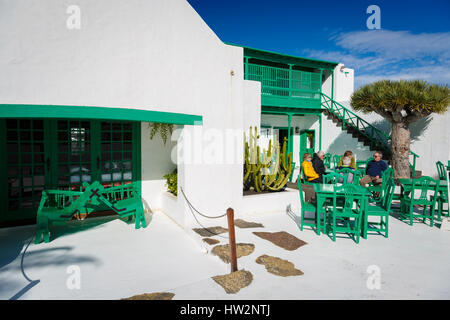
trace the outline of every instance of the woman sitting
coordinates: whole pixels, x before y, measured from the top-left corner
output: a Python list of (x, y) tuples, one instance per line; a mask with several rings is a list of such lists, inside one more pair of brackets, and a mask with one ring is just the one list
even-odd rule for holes
[[(312, 183), (322, 183), (322, 181), (320, 181), (319, 175), (314, 169), (313, 164), (312, 166), (311, 154), (307, 153), (305, 153), (303, 157), (302, 167), (303, 173), (307, 180)], [(309, 184), (302, 184), (302, 188), (305, 193), (305, 201), (310, 203), (314, 203), (315, 201), (315, 194), (313, 186)], [(302, 181), (305, 182), (307, 181)]]
[(308, 182), (315, 183), (322, 183), (319, 178), (319, 174), (315, 171), (313, 165), (312, 166), (311, 154), (307, 153), (305, 153), (303, 157), (302, 168), (303, 168), (303, 172), (308, 181)]
[[(356, 161), (351, 150), (347, 150), (341, 158), (338, 164), (337, 169), (340, 170), (345, 168), (349, 168), (355, 170), (357, 169), (356, 165)], [(353, 173), (349, 173), (347, 179), (347, 183), (353, 183), (354, 176)], [(341, 183), (344, 182), (342, 178), (337, 182)]]
[(337, 167), (338, 169), (347, 168), (351, 168), (355, 170), (357, 169), (356, 165), (356, 161), (351, 150), (347, 150), (342, 157), (341, 157)]

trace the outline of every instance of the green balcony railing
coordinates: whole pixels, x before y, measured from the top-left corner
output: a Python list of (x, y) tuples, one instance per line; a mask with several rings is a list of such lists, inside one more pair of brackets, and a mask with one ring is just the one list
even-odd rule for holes
[(252, 80), (261, 82), (261, 92), (263, 99), (270, 96), (277, 98), (299, 99), (303, 100), (303, 105), (299, 105), (299, 107), (313, 105), (320, 108), (322, 78), (321, 73), (317, 73), (288, 69), (245, 63), (245, 80)]

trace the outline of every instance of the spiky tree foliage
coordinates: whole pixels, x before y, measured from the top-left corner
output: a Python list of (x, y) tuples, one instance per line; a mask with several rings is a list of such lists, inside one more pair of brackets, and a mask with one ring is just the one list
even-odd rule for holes
[(174, 128), (173, 124), (162, 123), (158, 123), (154, 122), (156, 123), (149, 123), (149, 128), (151, 129), (150, 134), (150, 139), (153, 139), (155, 135), (159, 132), (165, 146), (167, 139), (172, 133)]
[(363, 86), (353, 93), (351, 100), (351, 105), (356, 111), (360, 111), (364, 113), (376, 112), (392, 123), (392, 131), (391, 144), (392, 150), (392, 165), (395, 171), (395, 178), (410, 178), (409, 160), (410, 148), (410, 124), (433, 113), (442, 113), (446, 112), (450, 103), (450, 91), (448, 85), (442, 85), (430, 84), (425, 81), (417, 80), (409, 81), (403, 80), (397, 81), (384, 80)]

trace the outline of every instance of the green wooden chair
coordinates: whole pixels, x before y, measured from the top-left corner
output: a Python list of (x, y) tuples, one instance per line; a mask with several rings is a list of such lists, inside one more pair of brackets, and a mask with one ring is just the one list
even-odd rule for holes
[(335, 172), (331, 172), (327, 174), (322, 176), (324, 185), (325, 184), (337, 184), (339, 180), (339, 179), (346, 180), (346, 178), (342, 175)]
[(380, 202), (383, 196), (383, 191), (385, 190), (387, 181), (389, 181), (394, 175), (394, 169), (388, 167), (385, 171), (382, 172), (382, 183), (379, 185), (373, 185), (371, 182), (370, 185), (366, 188), (374, 195), (370, 198), (369, 202)]
[[(335, 172), (345, 177), (343, 183), (350, 183), (357, 185), (359, 185), (359, 182), (362, 176), (362, 172), (359, 170), (355, 170), (351, 168), (343, 168)], [(353, 180), (350, 182), (348, 181), (349, 179), (350, 174), (353, 175)]]
[[(374, 205), (369, 205), (365, 213), (364, 222), (363, 233), (363, 237), (367, 239), (367, 231), (376, 231), (380, 233), (384, 233), (385, 237), (388, 238), (388, 229), (389, 215), (391, 211), (391, 207), (394, 193), (395, 185), (393, 178), (391, 178), (386, 184), (381, 203)], [(379, 227), (369, 227), (368, 218), (371, 216), (375, 216), (380, 218), (380, 222), (371, 222), (370, 224)]]
[(324, 156), (323, 160), (324, 166), (328, 169), (330, 169), (331, 165), (332, 154), (330, 153), (326, 153)]
[[(450, 216), (449, 213), (450, 206), (449, 205), (449, 197), (448, 188), (444, 189), (446, 190), (440, 190), (439, 193), (437, 200), (438, 204), (438, 220), (441, 221), (441, 215), (448, 216)], [(446, 185), (448, 186), (448, 177), (444, 164), (440, 161), (439, 160), (436, 164), (437, 169), (439, 178), (439, 180), (444, 181), (446, 181)], [(444, 210), (444, 204), (447, 204), (447, 209)]]
[[(317, 227), (316, 221), (317, 217), (316, 211), (316, 206), (313, 204), (309, 203), (304, 200), (304, 196), (302, 187), (302, 183), (300, 179), (297, 180), (298, 184), (299, 191), (301, 206), (301, 215), (300, 230), (303, 231), (303, 227), (305, 226), (309, 226), (315, 228)], [(315, 214), (315, 218), (309, 218), (305, 217), (305, 212), (310, 212)], [(305, 220), (310, 221), (314, 221), (314, 223), (306, 222), (305, 221)]]
[(300, 170), (302, 179), (304, 184), (311, 185), (312, 185), (312, 183), (308, 181), (308, 180), (305, 174), (304, 175), (303, 167), (304, 166), (300, 165)]
[[(414, 218), (423, 218), (423, 222), (425, 223), (426, 219), (430, 219), (430, 226), (433, 227), (434, 223), (435, 207), (437, 199), (439, 185), (439, 181), (427, 176), (423, 176), (417, 179), (412, 179), (411, 191), (401, 199), (401, 219), (409, 219), (410, 225), (413, 225)], [(422, 214), (416, 213), (414, 211), (414, 206), (423, 206), (423, 210)], [(420, 191), (420, 195), (416, 198), (416, 191)], [(430, 192), (432, 193), (430, 198), (428, 198), (428, 194)], [(427, 207), (429, 207), (429, 214), (427, 214)]]
[(333, 169), (336, 169), (338, 166), (338, 164), (340, 160), (341, 156), (339, 155), (335, 155), (332, 157), (333, 163)]
[[(353, 235), (355, 242), (359, 243), (361, 228), (361, 214), (360, 207), (361, 209), (360, 199), (355, 197), (355, 193), (358, 187), (352, 184), (345, 184), (341, 186), (334, 186), (333, 194), (332, 198), (333, 202), (333, 206), (328, 208), (327, 230), (326, 231), (327, 235), (331, 231), (333, 235), (332, 237), (333, 241), (336, 241), (336, 232), (343, 232)], [(341, 199), (342, 207), (338, 207), (339, 199)], [(354, 201), (357, 200), (356, 207), (354, 210)]]
[(356, 165), (358, 169), (360, 169), (365, 168), (367, 164), (367, 160), (356, 160)]

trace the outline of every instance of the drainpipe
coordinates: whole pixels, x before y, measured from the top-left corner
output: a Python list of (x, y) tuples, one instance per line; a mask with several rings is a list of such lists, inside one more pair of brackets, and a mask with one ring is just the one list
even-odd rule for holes
[(320, 125), (319, 130), (319, 150), (322, 150), (322, 114), (321, 112), (318, 116), (319, 120), (319, 127)]
[(293, 143), (292, 143), (293, 138), (291, 132), (291, 128), (292, 114), (290, 113), (288, 113), (288, 151), (286, 155), (292, 152), (293, 147)]

